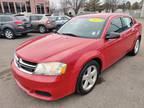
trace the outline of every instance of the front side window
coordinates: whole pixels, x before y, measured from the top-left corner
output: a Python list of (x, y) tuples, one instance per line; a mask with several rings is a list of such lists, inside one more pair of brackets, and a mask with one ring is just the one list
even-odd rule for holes
[(107, 35), (108, 35), (112, 32), (122, 33), (121, 32), (123, 31), (123, 27), (122, 23), (121, 18), (116, 18), (112, 20), (109, 28), (108, 31)]
[(76, 18), (78, 19), (73, 19), (68, 22), (58, 30), (58, 33), (61, 34), (72, 36), (82, 37), (89, 38), (96, 38), (100, 37), (101, 34), (103, 30), (106, 20), (102, 18)]

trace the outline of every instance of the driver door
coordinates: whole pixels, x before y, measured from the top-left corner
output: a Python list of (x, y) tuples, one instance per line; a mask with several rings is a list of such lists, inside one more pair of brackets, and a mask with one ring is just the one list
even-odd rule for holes
[(124, 42), (125, 43), (124, 37), (122, 33), (124, 30), (123, 31), (123, 26), (122, 21), (120, 17), (116, 17), (118, 18), (113, 18), (111, 21), (109, 28), (107, 32), (107, 35), (105, 36), (110, 36), (111, 31), (112, 32), (115, 32), (120, 34), (120, 38), (105, 40), (103, 53), (105, 58), (106, 63), (106, 67), (108, 67), (114, 63), (126, 54), (126, 50), (125, 46)]

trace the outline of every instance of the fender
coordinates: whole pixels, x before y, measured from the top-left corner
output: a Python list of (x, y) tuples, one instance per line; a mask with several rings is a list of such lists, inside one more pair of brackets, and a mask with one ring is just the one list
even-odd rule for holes
[(102, 53), (97, 50), (95, 51), (90, 51), (80, 56), (78, 60), (76, 61), (73, 67), (73, 70), (71, 74), (73, 77), (72, 81), (73, 80), (71, 83), (72, 91), (75, 91), (77, 80), (80, 73), (85, 64), (90, 61), (97, 58), (101, 60), (102, 62), (101, 66), (102, 64), (101, 68), (102, 67), (101, 71), (102, 70), (104, 69), (104, 64), (103, 60), (104, 62), (104, 57)]
[(78, 73), (77, 76), (77, 78), (81, 70), (87, 62), (91, 61), (92, 60), (97, 58), (101, 60), (102, 62), (102, 71), (103, 69), (104, 64), (103, 60), (104, 62), (104, 57), (102, 53), (98, 51), (91, 51), (87, 53), (86, 53), (79, 57), (79, 58), (74, 65), (73, 71), (74, 70), (72, 73), (73, 74)]
[(8, 24), (4, 24), (6, 25), (2, 26), (2, 31), (7, 28), (8, 28), (12, 30), (14, 30), (13, 26)]

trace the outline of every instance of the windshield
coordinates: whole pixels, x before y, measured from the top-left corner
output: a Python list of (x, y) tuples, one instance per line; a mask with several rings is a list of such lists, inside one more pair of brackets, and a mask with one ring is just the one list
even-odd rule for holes
[(74, 36), (77, 37), (75, 36), (79, 37), (92, 38), (96, 38), (100, 37), (101, 34), (104, 26), (105, 24), (105, 19), (99, 18), (76, 18), (78, 19), (73, 19), (68, 22), (63, 26), (59, 29), (57, 33), (61, 34)]

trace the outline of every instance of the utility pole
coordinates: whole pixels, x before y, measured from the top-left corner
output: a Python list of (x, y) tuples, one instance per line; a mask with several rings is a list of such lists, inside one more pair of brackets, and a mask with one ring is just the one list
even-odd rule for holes
[(139, 17), (144, 17), (144, 0), (143, 1), (143, 3), (141, 12), (141, 16)]

